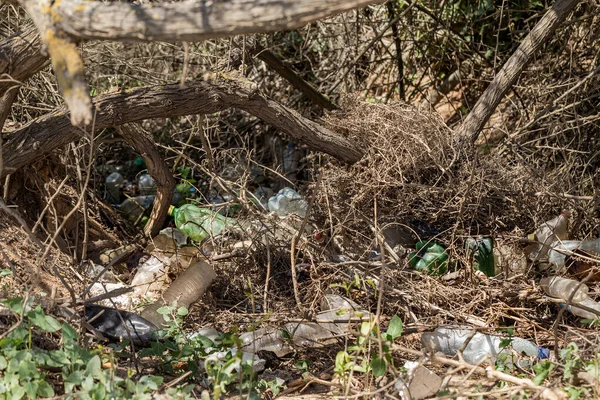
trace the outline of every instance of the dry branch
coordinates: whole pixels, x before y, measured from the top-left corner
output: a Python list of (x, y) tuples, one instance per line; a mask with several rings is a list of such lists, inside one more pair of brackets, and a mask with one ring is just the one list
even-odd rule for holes
[[(19, 81), (24, 81), (43, 68), (47, 62), (47, 56), (43, 55), (41, 51), (41, 42), (38, 33), (33, 23), (25, 26), (22, 32), (14, 35), (0, 42), (0, 75), (7, 74), (13, 79)], [(4, 92), (1, 86), (0, 87), (0, 93)]]
[(349, 0), (345, 1), (325, 0), (247, 0), (215, 1), (194, 1), (166, 3), (137, 4), (125, 2), (105, 2), (95, 1), (66, 0), (56, 3), (52, 8), (57, 17), (59, 28), (75, 37), (86, 39), (145, 41), (188, 42), (246, 34), (292, 29), (300, 27), (316, 20), (371, 4), (379, 3), (383, 0)]
[(456, 133), (456, 140), (460, 148), (466, 149), (471, 148), (486, 123), (505, 94), (515, 83), (521, 73), (533, 56), (552, 35), (557, 28), (566, 18), (569, 13), (578, 4), (580, 0), (557, 0), (553, 7), (543, 16), (502, 68), (496, 75), (494, 79), (479, 99), (474, 107)]
[(126, 124), (118, 131), (121, 135), (143, 158), (148, 168), (148, 172), (152, 177), (156, 183), (157, 191), (151, 214), (144, 228), (144, 233), (150, 237), (154, 237), (162, 227), (168, 215), (168, 210), (171, 203), (176, 182), (169, 168), (164, 160), (164, 156), (160, 153), (152, 136), (135, 124)]
[[(143, 87), (116, 93), (105, 94), (95, 98), (93, 104), (96, 110), (95, 129), (101, 129), (122, 125), (126, 123), (148, 119), (198, 114), (209, 114), (232, 107), (246, 111), (279, 129), (294, 139), (307, 145), (314, 150), (325, 152), (349, 163), (357, 162), (364, 154), (353, 142), (303, 117), (298, 113), (278, 103), (265, 98), (234, 80), (214, 82), (194, 82), (186, 84), (183, 88), (178, 84)], [(66, 108), (61, 108), (33, 121), (29, 125), (10, 134), (5, 142), (4, 151), (4, 175), (30, 163), (59, 147), (78, 139), (82, 133), (80, 129), (71, 125)]]

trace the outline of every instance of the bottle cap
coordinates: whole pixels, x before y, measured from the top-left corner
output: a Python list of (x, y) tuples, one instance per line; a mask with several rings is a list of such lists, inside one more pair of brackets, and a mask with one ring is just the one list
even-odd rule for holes
[(173, 205), (170, 205), (168, 211), (168, 215), (171, 216), (173, 215), (173, 212), (175, 208)]
[(546, 348), (542, 347), (539, 347), (538, 350), (538, 358), (541, 359), (545, 359), (549, 358), (550, 354), (550, 350)]

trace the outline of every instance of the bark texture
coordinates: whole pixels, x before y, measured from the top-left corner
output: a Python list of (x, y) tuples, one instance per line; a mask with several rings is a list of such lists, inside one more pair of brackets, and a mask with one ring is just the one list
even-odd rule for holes
[[(42, 45), (37, 31), (32, 22), (24, 28), (23, 31), (0, 42), (0, 75), (7, 74), (13, 79), (19, 81), (24, 81), (42, 69), (48, 63), (48, 57), (42, 54)], [(1, 89), (7, 84), (0, 85), (0, 94), (5, 90)]]
[[(456, 133), (456, 140), (459, 149), (470, 148), (476, 140), (479, 134), (508, 90), (515, 84), (519, 76), (533, 56), (552, 35), (558, 27), (579, 2), (579, 0), (557, 0), (552, 8), (548, 10), (497, 74), (492, 82), (478, 100), (476, 104)], [(470, 154), (470, 149), (465, 152)]]
[(71, 0), (63, 0), (52, 5), (52, 12), (60, 29), (75, 37), (86, 39), (177, 42), (182, 41), (194, 41), (238, 35), (292, 29), (300, 27), (314, 21), (352, 9), (383, 2), (383, 0), (232, 0), (227, 1), (205, 0), (167, 3), (136, 4), (128, 2), (110, 2)]
[[(116, 93), (105, 94), (95, 98), (93, 104), (96, 114), (94, 128), (101, 129), (117, 126), (146, 119), (212, 113), (233, 107), (246, 111), (279, 129), (294, 139), (307, 145), (313, 150), (325, 152), (341, 160), (351, 163), (358, 161), (363, 155), (362, 151), (353, 143), (341, 136), (302, 116), (298, 113), (284, 106), (263, 97), (252, 89), (250, 84), (245, 85), (236, 80), (219, 78), (209, 82), (194, 82), (186, 84), (183, 88), (178, 84), (138, 88)], [(23, 128), (11, 133), (6, 139), (4, 149), (4, 168), (3, 175), (28, 164), (59, 147), (78, 139), (84, 133), (81, 129), (70, 124), (68, 112), (64, 107), (35, 120)]]
[(162, 227), (168, 215), (168, 210), (171, 203), (176, 182), (171, 171), (165, 162), (164, 157), (158, 149), (152, 136), (137, 125), (135, 124), (125, 124), (119, 130), (119, 132), (126, 142), (142, 156), (148, 169), (148, 173), (151, 175), (157, 186), (157, 192), (155, 197), (151, 214), (144, 228), (144, 233), (149, 237), (154, 237)]

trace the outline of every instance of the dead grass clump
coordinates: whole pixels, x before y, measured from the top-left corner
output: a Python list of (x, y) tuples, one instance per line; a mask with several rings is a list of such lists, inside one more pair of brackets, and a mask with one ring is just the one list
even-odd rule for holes
[(430, 237), (437, 236), (437, 240), (450, 244), (460, 235), (492, 234), (521, 230), (532, 230), (540, 223), (558, 213), (561, 207), (568, 206), (565, 199), (542, 194), (548, 190), (547, 182), (540, 173), (524, 162), (481, 152), (477, 158), (449, 171), (455, 152), (452, 146), (452, 132), (436, 114), (401, 103), (387, 105), (362, 102), (352, 99), (346, 107), (347, 112), (328, 115), (324, 120), (328, 127), (355, 140), (365, 149), (366, 155), (359, 163), (350, 167), (333, 162), (324, 167), (315, 205), (330, 223), (334, 234), (351, 231), (355, 242), (360, 241), (365, 247), (365, 238), (372, 237), (373, 221), (406, 223), (421, 236)]

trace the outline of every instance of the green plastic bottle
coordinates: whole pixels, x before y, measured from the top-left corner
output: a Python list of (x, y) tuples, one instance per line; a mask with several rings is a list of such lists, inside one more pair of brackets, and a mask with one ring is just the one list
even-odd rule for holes
[(210, 236), (215, 236), (227, 229), (237, 226), (236, 220), (223, 216), (208, 209), (199, 207), (193, 204), (186, 204), (178, 208), (171, 206), (168, 214), (173, 216), (176, 227), (190, 237), (193, 241), (200, 242)]
[(473, 267), (477, 270), (484, 272), (489, 277), (495, 276), (495, 263), (493, 251), (493, 239), (489, 237), (487, 238), (480, 237), (476, 238), (468, 238), (465, 242), (465, 247), (469, 256), (473, 255)]
[(448, 269), (448, 254), (443, 246), (433, 241), (421, 241), (416, 244), (416, 251), (409, 254), (408, 259), (409, 263), (415, 270), (426, 272), (432, 275), (444, 275)]

